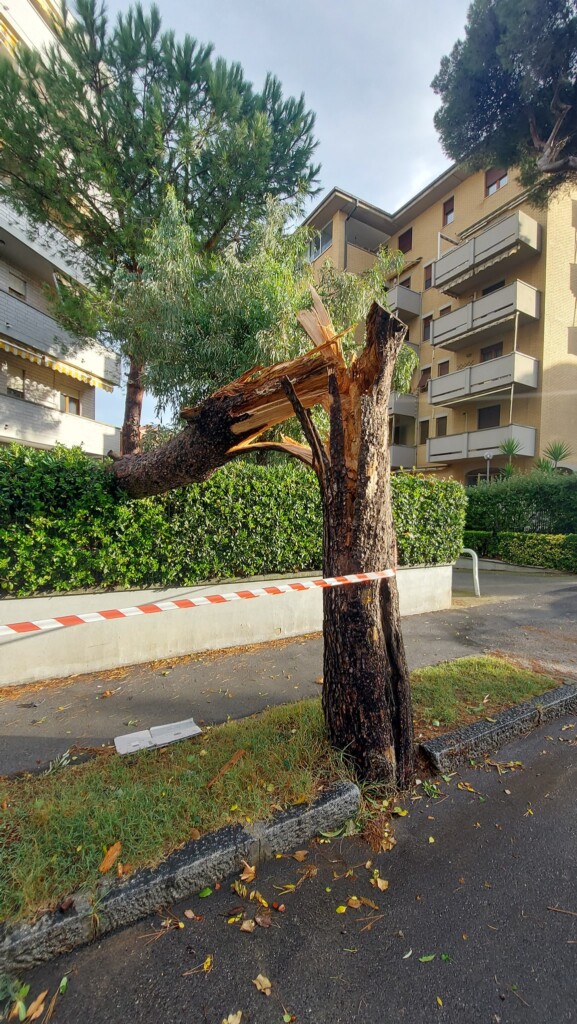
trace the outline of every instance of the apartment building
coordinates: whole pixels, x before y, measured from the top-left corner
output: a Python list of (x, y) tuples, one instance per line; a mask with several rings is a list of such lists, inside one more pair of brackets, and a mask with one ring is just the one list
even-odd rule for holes
[[(97, 456), (120, 451), (120, 430), (116, 427), (95, 421), (95, 388), (111, 391), (119, 384), (119, 360), (113, 353), (98, 345), (82, 345), (60, 327), (51, 315), (46, 290), (56, 284), (59, 274), (82, 281), (82, 255), (68, 244), (66, 255), (47, 233), (34, 228), (5, 204), (0, 203), (0, 445), (15, 441), (36, 447), (49, 448), (58, 443), (68, 446), (81, 445), (87, 453)], [(19, 43), (40, 48), (54, 40), (53, 27), (59, 16), (60, 5), (56, 0), (4, 0), (0, 5), (0, 51), (10, 55)]]
[(380, 245), (403, 251), (405, 262), (401, 274), (387, 282), (389, 307), (408, 325), (408, 341), (418, 354), (419, 364), (410, 395), (392, 394), (389, 405), (392, 466), (436, 473), (467, 483), (498, 474), (510, 457), (499, 448), (505, 442), (515, 441), (514, 465), (528, 469), (550, 441), (563, 439), (575, 453), (565, 464), (577, 471), (577, 197), (567, 193), (552, 200), (546, 209), (535, 209), (512, 171), (501, 167), (470, 174), (454, 165), (392, 215), (335, 187), (315, 208), (305, 222), (317, 230), (309, 253), (317, 274), (327, 258), (337, 267), (357, 273), (369, 268)]

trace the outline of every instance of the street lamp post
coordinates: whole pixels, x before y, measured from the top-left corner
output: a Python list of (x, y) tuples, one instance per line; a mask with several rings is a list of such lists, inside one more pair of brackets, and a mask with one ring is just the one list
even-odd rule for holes
[(486, 461), (486, 482), (489, 483), (490, 477), (490, 467), (492, 458), (494, 453), (492, 451), (488, 451), (484, 453), (484, 458)]

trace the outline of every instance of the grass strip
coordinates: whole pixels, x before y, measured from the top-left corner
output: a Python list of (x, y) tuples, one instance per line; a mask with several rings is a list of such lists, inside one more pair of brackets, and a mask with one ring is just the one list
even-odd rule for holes
[[(259, 716), (207, 729), (201, 736), (158, 750), (148, 750), (122, 759), (113, 754), (48, 774), (0, 781), (0, 921), (27, 918), (56, 905), (71, 892), (94, 887), (105, 851), (116, 842), (122, 843), (122, 861), (137, 867), (156, 864), (198, 832), (202, 834), (231, 823), (244, 823), (266, 818), (282, 807), (312, 801), (322, 785), (348, 774), (342, 758), (327, 745), (319, 699), (312, 699), (267, 710)], [(416, 722), (448, 726), (506, 708), (554, 687), (555, 680), (514, 666), (502, 659), (484, 657), (463, 659), (416, 671), (412, 677)]]

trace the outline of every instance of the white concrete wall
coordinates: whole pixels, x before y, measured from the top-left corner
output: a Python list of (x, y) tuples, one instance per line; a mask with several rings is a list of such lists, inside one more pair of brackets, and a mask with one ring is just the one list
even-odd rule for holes
[[(262, 598), (99, 622), (47, 632), (0, 638), (0, 685), (11, 686), (55, 677), (59, 678), (194, 653), (268, 641), (320, 631), (322, 627), (322, 593), (320, 589)], [(229, 592), (266, 584), (241, 582), (188, 588), (58, 596), (49, 598), (7, 599), (0, 601), (0, 624), (6, 624), (131, 606), (171, 599)], [(398, 580), (401, 614), (405, 616), (448, 608), (451, 604), (452, 566), (444, 566), (399, 569)], [(294, 577), (282, 581), (292, 583)]]

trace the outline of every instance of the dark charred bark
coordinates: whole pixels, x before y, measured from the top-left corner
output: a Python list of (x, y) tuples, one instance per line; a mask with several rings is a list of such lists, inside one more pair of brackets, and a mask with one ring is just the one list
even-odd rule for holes
[[(395, 567), (396, 549), (391, 503), (388, 434), (388, 400), (395, 361), (407, 329), (375, 303), (367, 319), (367, 344), (359, 359), (348, 368), (318, 295), (313, 297), (317, 319), (309, 312), (300, 319), (318, 348), (291, 362), (251, 371), (192, 410), (183, 410), (187, 428), (169, 443), (148, 453), (120, 458), (112, 467), (119, 483), (132, 497), (143, 497), (205, 479), (221, 465), (253, 446), (249, 443), (263, 431), (297, 413), (311, 450), (293, 441), (263, 442), (263, 447), (283, 450), (314, 467), (320, 482), (324, 513), (323, 566), (326, 577)], [(412, 710), (408, 674), (401, 631), (396, 580), (392, 579), (351, 585), (324, 591), (324, 673), (323, 706), (329, 738), (333, 745), (353, 758), (362, 777), (407, 787), (414, 771)], [(320, 403), (330, 410), (330, 444), (326, 449), (307, 410)]]
[[(293, 397), (293, 405), (312, 447), (313, 463), (321, 485), (324, 517), (323, 574), (329, 577), (396, 567), (396, 546), (391, 503), (388, 434), (388, 400), (395, 361), (407, 329), (375, 303), (367, 319), (367, 345), (360, 359), (348, 370), (342, 363), (330, 375), (330, 447), (327, 459), (319, 453), (311, 418)], [(411, 697), (400, 620), (396, 580), (392, 578), (376, 582), (349, 585), (324, 591), (324, 663), (323, 708), (330, 742), (353, 759), (362, 778), (408, 787), (415, 770)]]
[[(306, 409), (327, 399), (327, 369), (334, 361), (334, 353), (328, 347), (322, 350), (314, 350), (294, 360), (265, 369), (257, 368), (215, 393), (194, 409), (184, 409), (181, 414), (188, 424), (183, 431), (165, 445), (142, 454), (126, 455), (115, 461), (112, 470), (122, 488), (132, 497), (139, 498), (165, 492), (176, 487), (204, 481), (216, 470), (237, 455), (245, 452), (247, 443), (268, 428), (284, 421), (293, 414), (292, 406), (284, 391), (282, 382), (287, 376)], [(302, 458), (301, 454), (280, 444), (264, 443), (263, 448), (280, 448)]]
[(131, 455), (139, 452), (141, 436), (140, 432), (142, 407), (144, 397), (143, 374), (145, 365), (130, 358), (126, 395), (124, 419), (121, 434), (121, 455)]

